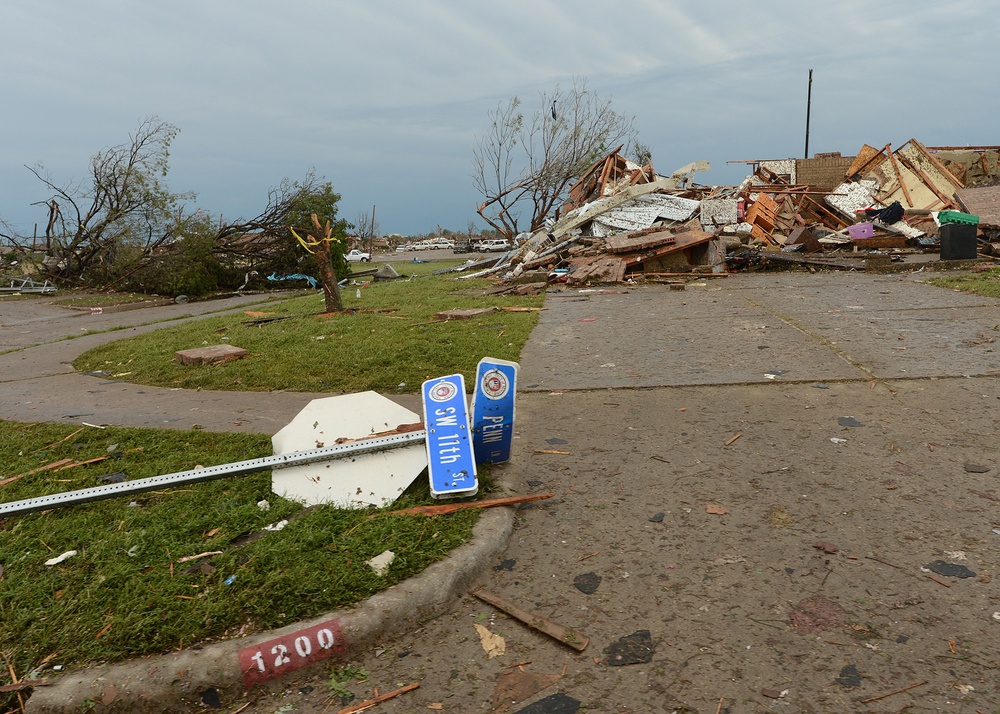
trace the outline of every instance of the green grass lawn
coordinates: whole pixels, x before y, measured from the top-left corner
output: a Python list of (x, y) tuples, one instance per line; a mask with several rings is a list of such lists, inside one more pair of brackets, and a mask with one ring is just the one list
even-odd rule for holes
[[(260, 391), (283, 390), (343, 393), (371, 390), (387, 393), (416, 392), (427, 378), (462, 372), (468, 383), (474, 376), (476, 364), (483, 356), (515, 360), (537, 320), (536, 312), (507, 312), (503, 308), (540, 307), (542, 297), (503, 297), (484, 294), (493, 284), (479, 279), (458, 281), (440, 276), (418, 276), (411, 279), (346, 287), (342, 292), (346, 313), (325, 315), (322, 294), (313, 294), (233, 314), (216, 316), (111, 343), (83, 354), (73, 364), (79, 371), (100, 371), (110, 378), (164, 387)], [(176, 351), (226, 343), (249, 351), (250, 357), (214, 366), (185, 366), (174, 360)], [(455, 308), (495, 308), (473, 319), (436, 321), (434, 313)]]
[(52, 304), (67, 308), (84, 309), (95, 307), (127, 306), (134, 307), (163, 304), (173, 302), (173, 299), (136, 293), (74, 293), (52, 300)]
[(944, 276), (930, 280), (931, 284), (943, 287), (955, 289), (990, 297), (1000, 297), (1000, 268), (976, 273)]
[[(390, 516), (376, 510), (344, 510), (325, 506), (309, 509), (271, 494), (269, 472), (0, 519), (0, 640), (5, 657), (20, 679), (45, 664), (82, 665), (177, 649), (201, 642), (273, 628), (350, 605), (416, 574), (468, 539), (478, 515), (470, 510), (443, 517)], [(101, 370), (118, 378), (152, 385), (211, 389), (414, 392), (425, 378), (460, 372), (471, 385), (478, 361), (485, 356), (516, 360), (538, 316), (535, 311), (505, 311), (501, 308), (538, 308), (543, 298), (487, 296), (491, 283), (429, 275), (443, 264), (397, 265), (398, 272), (420, 273), (410, 279), (345, 288), (343, 314), (323, 315), (323, 296), (313, 293), (229, 315), (218, 315), (112, 343), (82, 355), (74, 366), (83, 371)], [(0, 487), (0, 500), (9, 501), (100, 485), (99, 477), (118, 472), (135, 479), (270, 455), (270, 440), (264, 435), (0, 422), (0, 481), (26, 473)], [(253, 356), (217, 366), (184, 367), (172, 360), (176, 351), (220, 342), (245, 347)], [(423, 475), (392, 507), (434, 503)], [(473, 319), (439, 322), (433, 315), (443, 309), (487, 307), (491, 311)], [(379, 578), (364, 562), (388, 549), (397, 555), (387, 574)], [(79, 462), (105, 459), (60, 470), (44, 467), (67, 458)], [(0, 712), (18, 705), (12, 695), (0, 695)], [(73, 549), (77, 554), (51, 567), (44, 562)], [(273, 533), (264, 527), (290, 518), (284, 529)], [(482, 474), (481, 494), (489, 490), (488, 472)], [(184, 558), (212, 551), (222, 552), (183, 562)], [(0, 683), (10, 682), (6, 666)]]
[[(269, 472), (208, 482), (8, 518), (0, 520), (0, 640), (5, 655), (20, 677), (48, 658), (49, 664), (78, 665), (176, 649), (204, 641), (276, 627), (352, 604), (416, 573), (468, 539), (477, 516), (471, 510), (444, 517), (390, 516), (373, 509), (345, 510), (324, 506), (308, 509), (271, 493)], [(6, 479), (68, 458), (78, 461), (109, 457), (98, 463), (36, 472), (0, 487), (5, 502), (102, 484), (98, 477), (119, 471), (134, 479), (270, 455), (269, 438), (260, 435), (0, 422), (0, 454)], [(392, 508), (432, 503), (425, 478), (419, 478)], [(364, 562), (388, 549), (397, 554), (387, 574), (379, 578)], [(74, 549), (78, 553), (57, 565), (45, 566), (47, 560)], [(280, 532), (263, 530), (284, 518), (291, 521)], [(214, 551), (221, 553), (185, 562), (186, 557)]]

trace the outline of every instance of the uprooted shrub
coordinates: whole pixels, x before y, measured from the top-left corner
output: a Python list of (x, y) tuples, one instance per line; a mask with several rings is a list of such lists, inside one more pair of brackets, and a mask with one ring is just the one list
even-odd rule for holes
[(225, 263), (214, 253), (215, 241), (213, 236), (201, 235), (190, 235), (158, 250), (140, 265), (120, 278), (118, 289), (170, 296), (185, 295), (194, 297), (203, 296), (222, 289), (236, 289), (244, 280), (244, 274), (232, 264)]

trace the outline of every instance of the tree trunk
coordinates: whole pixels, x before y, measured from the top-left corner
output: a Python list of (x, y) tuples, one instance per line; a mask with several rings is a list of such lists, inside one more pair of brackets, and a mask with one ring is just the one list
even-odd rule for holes
[(321, 240), (316, 247), (314, 255), (316, 259), (324, 293), (326, 313), (343, 311), (343, 305), (332, 262), (329, 241)]

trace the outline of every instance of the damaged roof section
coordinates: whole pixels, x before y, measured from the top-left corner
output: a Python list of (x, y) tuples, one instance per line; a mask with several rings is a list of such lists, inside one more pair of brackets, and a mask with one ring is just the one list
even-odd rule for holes
[[(508, 281), (524, 282), (524, 273), (534, 273), (539, 279), (574, 284), (613, 282), (696, 273), (721, 273), (769, 262), (796, 262), (863, 270), (866, 256), (881, 256), (880, 266), (908, 251), (917, 252), (935, 249), (941, 223), (977, 223), (988, 231), (985, 250), (993, 239), (1000, 254), (1000, 188), (983, 184), (1000, 183), (1000, 147), (928, 147), (912, 138), (897, 149), (864, 145), (855, 156), (843, 156), (838, 152), (818, 154), (812, 159), (746, 160), (753, 172), (738, 186), (706, 186), (693, 182), (697, 173), (710, 170), (708, 162), (693, 162), (666, 176), (655, 174), (651, 162), (641, 165), (621, 155), (621, 146), (593, 164), (573, 186), (558, 218), (533, 234), (519, 236), (519, 246), (502, 256), (467, 266), (475, 271), (466, 277), (494, 275)], [(807, 255), (826, 254), (813, 261)]]

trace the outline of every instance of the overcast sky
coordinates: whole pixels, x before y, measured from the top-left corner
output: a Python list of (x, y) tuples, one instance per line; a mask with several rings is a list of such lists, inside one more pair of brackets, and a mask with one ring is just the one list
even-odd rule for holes
[(709, 0), (699, 3), (668, 0), (470, 2), (461, 0), (163, 0), (4, 0), (0, 5), (0, 127), (0, 217), (23, 235), (45, 226), (45, 208), (29, 205), (50, 196), (24, 166), (41, 162), (59, 184), (85, 178), (89, 157), (102, 148), (123, 143), (143, 118), (153, 114), (178, 127), (167, 182), (171, 190), (195, 192), (197, 207), (229, 219), (254, 216), (266, 205), (268, 189), (287, 177), (301, 180), (311, 168), (331, 181), (342, 197), (340, 216), (353, 222), (375, 204), (382, 233), (418, 234), (441, 227), (465, 231), (480, 200), (472, 181), (472, 151), (498, 101), (517, 95), (534, 112), (540, 93), (582, 77), (620, 112), (634, 117), (658, 171), (665, 174), (693, 160), (709, 160), (713, 169), (697, 179), (706, 184), (738, 184), (746, 168), (729, 160), (803, 156), (808, 69), (814, 70), (810, 151), (854, 154), (863, 144), (899, 146), (913, 136), (928, 145), (999, 145), (995, 5), (981, 0), (901, 0), (820, 2)]

